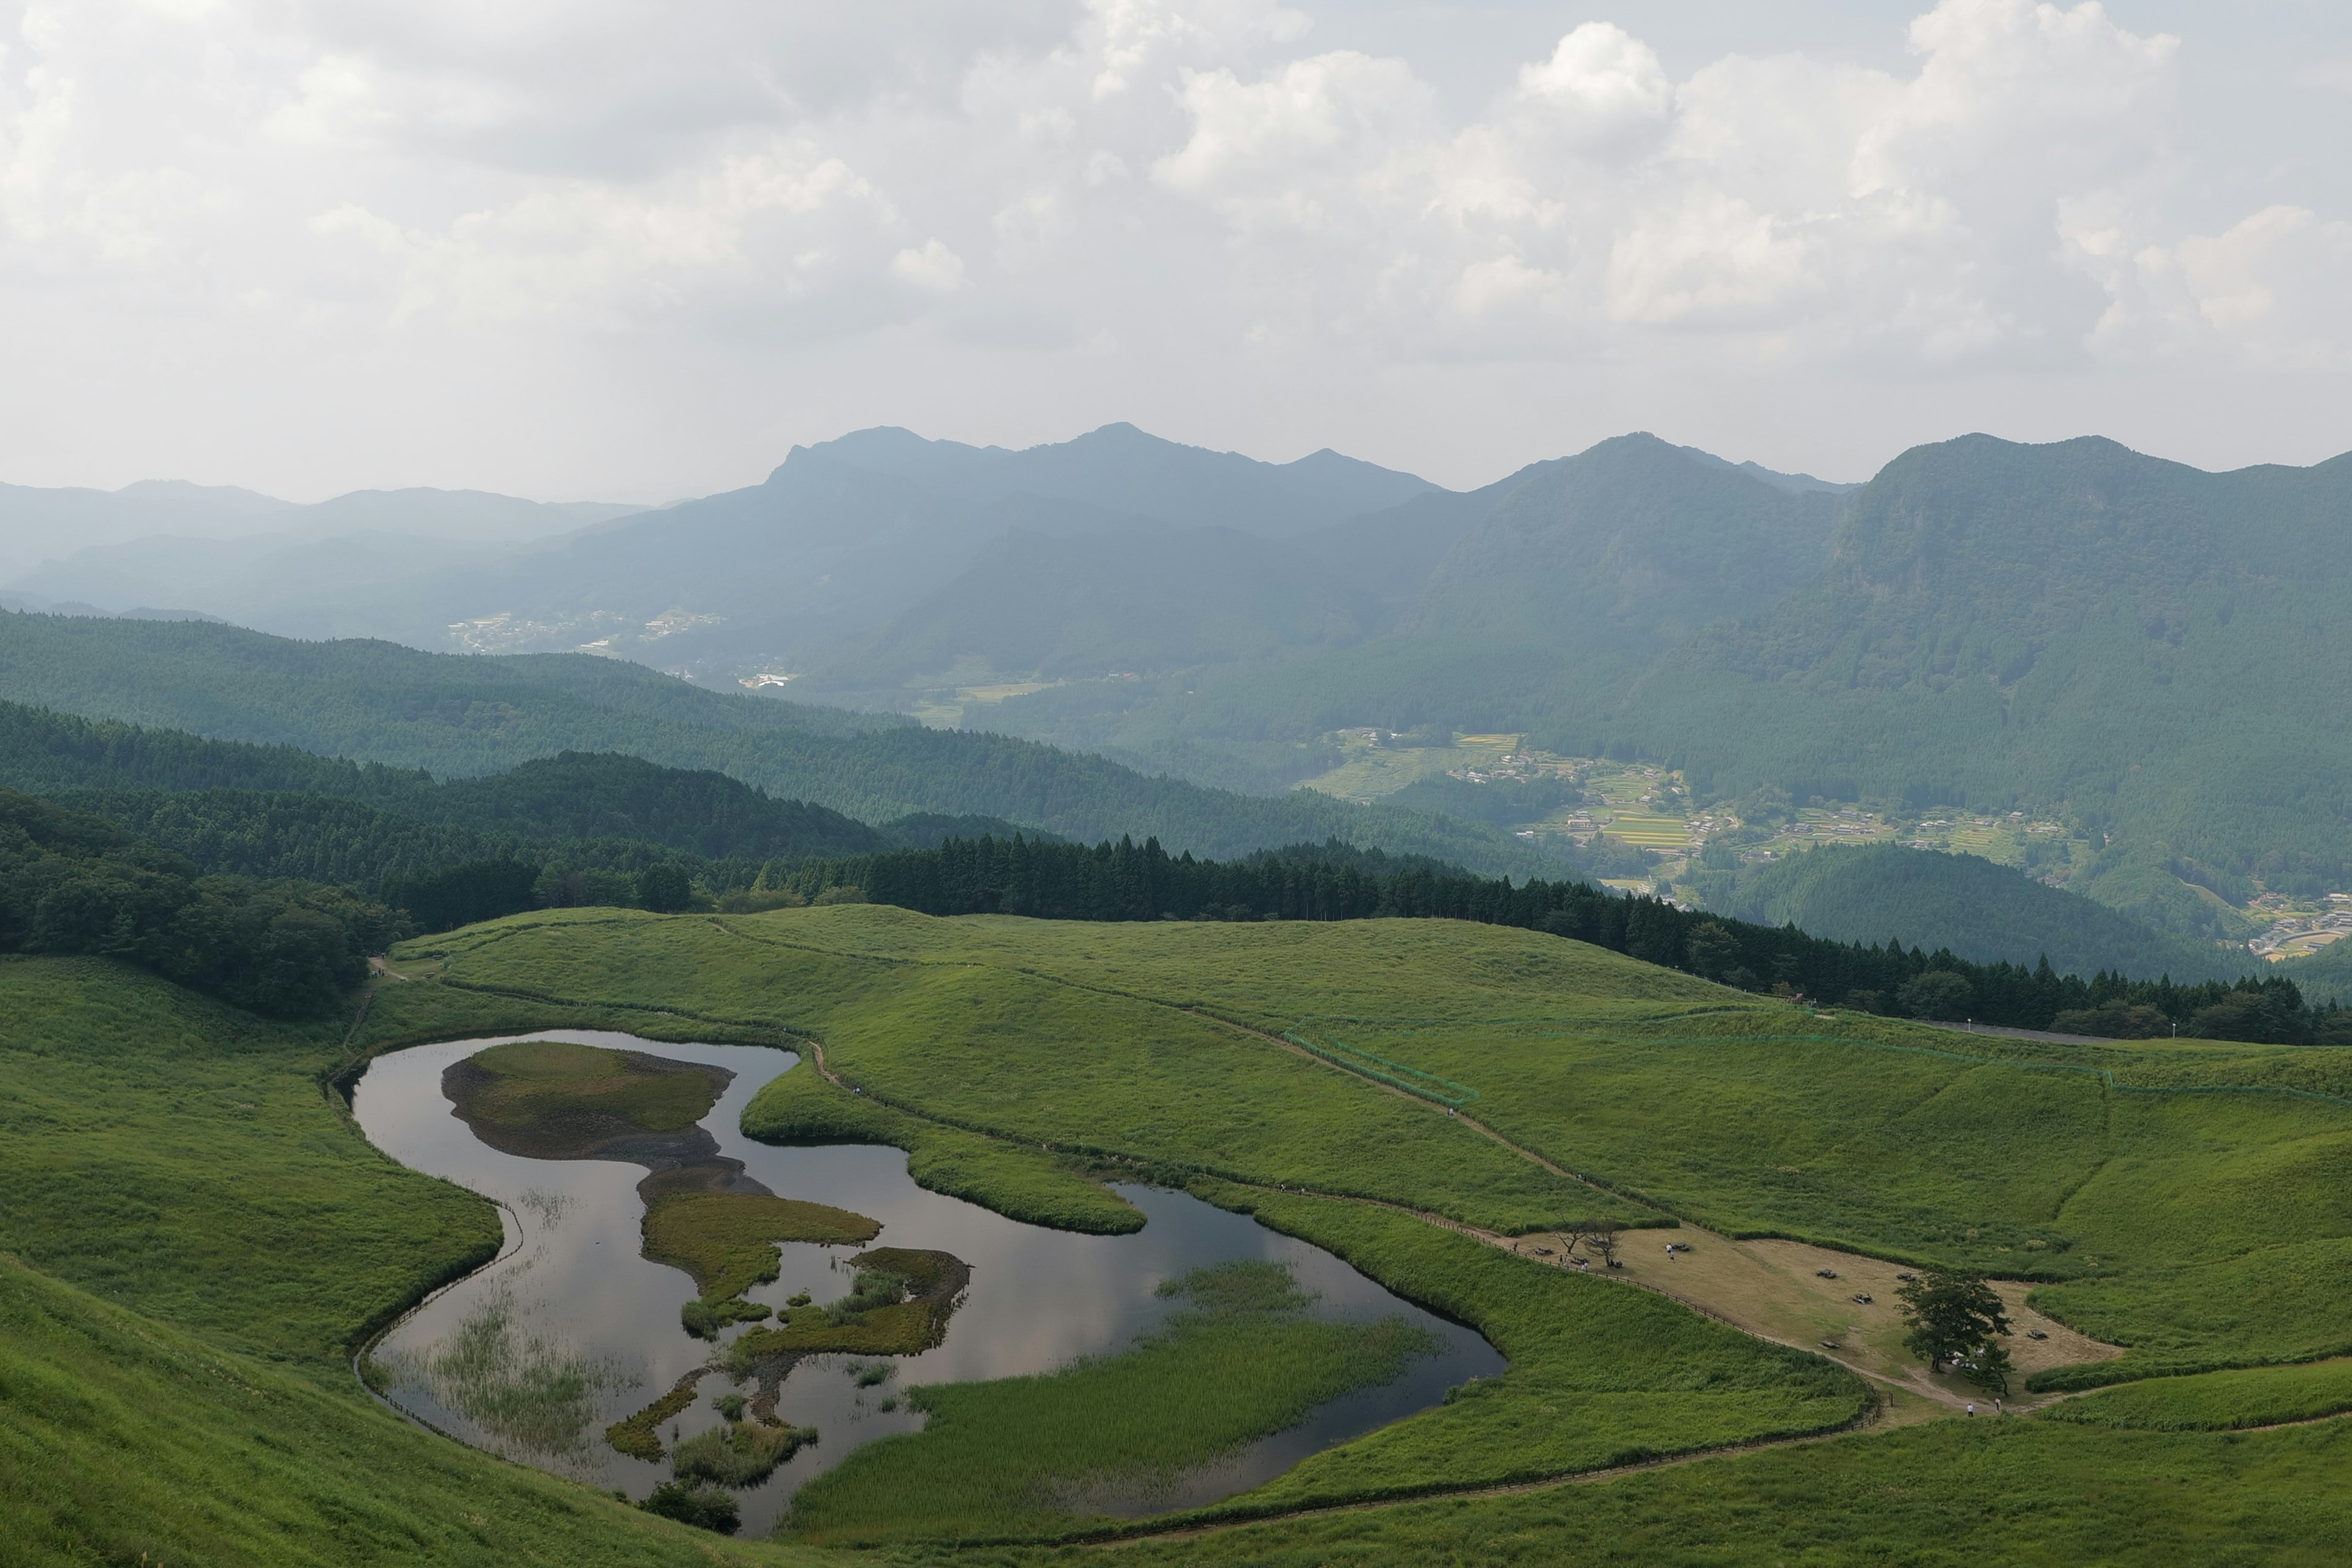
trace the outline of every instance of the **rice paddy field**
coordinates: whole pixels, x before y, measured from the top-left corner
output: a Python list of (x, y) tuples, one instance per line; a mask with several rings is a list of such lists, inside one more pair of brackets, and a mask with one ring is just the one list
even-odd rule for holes
[[(362, 1016), (309, 1027), (267, 1025), (101, 960), (0, 961), (0, 1538), (25, 1563), (793, 1563), (955, 1560), (1267, 1563), (2323, 1563), (2352, 1534), (2352, 1325), (2340, 1308), (2352, 1250), (2352, 1052), (2188, 1041), (2062, 1047), (1806, 1012), (1539, 934), (1437, 922), (1066, 925), (845, 905), (736, 918), (571, 910), (493, 922), (403, 948)], [(397, 1420), (365, 1393), (350, 1361), (376, 1324), (497, 1247), (497, 1215), (478, 1197), (397, 1167), (356, 1135), (339, 1105), (337, 1075), (371, 1049), (511, 1030), (604, 1026), (648, 1037), (795, 1044), (810, 1058), (761, 1092), (743, 1123), (756, 1136), (894, 1142), (923, 1184), (1065, 1228), (1116, 1232), (1139, 1218), (1102, 1180), (1171, 1184), (1331, 1251), (1405, 1299), (1480, 1330), (1510, 1364), (1435, 1408), (1314, 1455), (1257, 1489), (1171, 1521), (1131, 1520), (1088, 1505), (1139, 1474), (1215, 1454), (1404, 1348), (1286, 1313), (1278, 1300), (1197, 1315), (1125, 1352), (1038, 1377), (896, 1392), (933, 1412), (925, 1431), (873, 1444), (823, 1479), (775, 1542), (730, 1542), (491, 1458)], [(1808, 1348), (1770, 1342), (1645, 1289), (1513, 1253), (1508, 1240), (1591, 1219), (1763, 1237), (2026, 1281), (2035, 1310), (2124, 1353), (2038, 1372), (2033, 1415), (1895, 1421), (1879, 1385)], [(1200, 1422), (1169, 1391), (1273, 1362), (1286, 1372)]]

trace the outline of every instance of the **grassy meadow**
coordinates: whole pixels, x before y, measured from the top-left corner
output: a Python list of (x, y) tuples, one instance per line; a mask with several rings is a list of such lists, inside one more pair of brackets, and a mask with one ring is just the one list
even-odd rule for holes
[(2151, 1379), (2063, 1401), (2047, 1410), (2049, 1418), (2086, 1426), (2158, 1431), (2233, 1431), (2314, 1421), (2352, 1411), (2352, 1361), (2334, 1361), (2315, 1364), (2244, 1369)]
[(472, 1194), (406, 1170), (378, 1152), (334, 1113), (320, 1080), (341, 1063), (340, 1025), (307, 1028), (268, 1023), (105, 959), (6, 959), (0, 966), (0, 1249), (34, 1268), (135, 1310), (211, 1334), (221, 1344), (342, 1384), (358, 1331), (496, 1253), (501, 1234), (496, 1211)]
[[(409, 1425), (373, 1402), (352, 1374), (350, 1355), (370, 1328), (442, 1280), (489, 1258), (500, 1237), (496, 1210), (474, 1194), (397, 1166), (342, 1120), (324, 1079), (344, 1061), (341, 1023), (309, 1030), (262, 1022), (109, 960), (0, 960), (0, 1561), (299, 1566), (324, 1563), (437, 1565), (709, 1563), (714, 1542), (551, 1477), (494, 1459)], [(719, 1562), (777, 1562), (772, 1551), (725, 1547)]]
[[(872, 905), (787, 912), (849, 919), (515, 917), (404, 950), (439, 955), (444, 980), (552, 1001), (658, 1011), (809, 1034), (823, 1043), (829, 1065), (869, 1097), (937, 1122), (1079, 1155), (1112, 1155), (1152, 1168), (1375, 1198), (1516, 1232), (1601, 1214), (1636, 1217), (1617, 1200), (1549, 1173), (1408, 1098), (1364, 1091), (1313, 1059), (1171, 1001), (1118, 990), (1086, 967), (1086, 947), (1061, 947), (1065, 931), (1118, 931), (1026, 921), (946, 921)], [(1318, 994), (1343, 994), (1359, 952), (1324, 944), (1289, 965)], [(1575, 976), (1573, 944), (1522, 935), (1527, 989)], [(1202, 960), (1243, 962), (1255, 924)], [(1663, 972), (1602, 954), (1636, 986)], [(1718, 989), (1674, 976), (1660, 988), (1702, 997)], [(1255, 964), (1269, 984), (1279, 984), (1280, 963), (1260, 956)], [(746, 1124), (757, 1128), (773, 1113), (763, 1091)], [(1433, 950), (1422, 961), (1431, 982), (1448, 955)], [(1101, 944), (1114, 951), (1137, 945), (1118, 933)], [(1043, 939), (1034, 953), (1018, 944), (1030, 932)]]
[[(27, 1563), (640, 1563), (919, 1560), (929, 1539), (1070, 1529), (1097, 1481), (1242, 1443), (1317, 1388), (1362, 1381), (1394, 1347), (1281, 1342), (1298, 1319), (1248, 1311), (1051, 1376), (930, 1390), (931, 1426), (869, 1447), (810, 1489), (802, 1535), (898, 1543), (862, 1556), (697, 1533), (414, 1428), (372, 1401), (349, 1369), (370, 1327), (496, 1248), (496, 1212), (475, 1195), (397, 1167), (355, 1133), (332, 1087), (356, 1053), (427, 1039), (575, 1026), (772, 1046), (814, 1040), (850, 1093), (803, 1065), (763, 1089), (745, 1121), (757, 1135), (898, 1143), (919, 1181), (1022, 1216), (1104, 1232), (1136, 1223), (1100, 1176), (1168, 1180), (1332, 1251), (1403, 1296), (1481, 1329), (1511, 1365), (1439, 1407), (1325, 1452), (1192, 1521), (1205, 1531), (1120, 1544), (1131, 1563), (2324, 1563), (2352, 1536), (2352, 1422), (2342, 1294), (2352, 1243), (2352, 1052), (2167, 1041), (2064, 1047), (1806, 1013), (1543, 935), (1436, 921), (1117, 926), (927, 918), (854, 904), (721, 919), (583, 910), (514, 918), (406, 946), (355, 1027), (269, 1025), (105, 960), (0, 960), (0, 1543)], [(2026, 1418), (1929, 1421), (1508, 1495), (1433, 1497), (1843, 1427), (1871, 1404), (1860, 1380), (1819, 1357), (1757, 1341), (1656, 1295), (1537, 1264), (1407, 1211), (1515, 1234), (1582, 1217), (1695, 1222), (2042, 1280), (2035, 1304), (2127, 1354), (2045, 1377), (2045, 1386), (2120, 1382)], [(1477, 1091), (1462, 1116), (1286, 1047), (1291, 1031)], [(1151, 1415), (1168, 1390), (1274, 1363), (1298, 1372), (1174, 1424)], [(1029, 1565), (1103, 1550), (1043, 1543), (966, 1549), (959, 1562)], [(1480, 1132), (1473, 1117), (1524, 1150), (1604, 1185), (1572, 1181)]]
[[(2038, 1420), (1949, 1420), (1675, 1467), (1607, 1481), (1475, 1500), (1447, 1500), (1264, 1523), (1118, 1547), (1115, 1562), (1136, 1568), (1352, 1568), (1360, 1564), (1446, 1564), (1450, 1568), (1527, 1568), (1559, 1563), (1647, 1568), (1809, 1568), (1894, 1564), (1928, 1568), (2077, 1568), (2083, 1564), (2216, 1568), (2333, 1568), (2352, 1531), (2352, 1422), (2239, 1436), (2099, 1431)], [(961, 1552), (955, 1561), (979, 1568), (1066, 1568), (1105, 1561), (1100, 1548)]]
[[(583, 1003), (687, 1006), (814, 1034), (836, 1074), (904, 1117), (1173, 1173), (1381, 1199), (1509, 1233), (1564, 1212), (1655, 1220), (1660, 1210), (1736, 1235), (1773, 1235), (2047, 1282), (2036, 1303), (2091, 1336), (2129, 1347), (2122, 1360), (2045, 1374), (2046, 1387), (2352, 1352), (2336, 1287), (2352, 1249), (2352, 1051), (2165, 1041), (2078, 1047), (1974, 1037), (1864, 1016), (1820, 1016), (1544, 935), (1443, 922), (1089, 925), (989, 918), (946, 921), (867, 905), (742, 917), (584, 922), (522, 916), (437, 942), (451, 978)], [(1476, 1092), (1475, 1120), (1595, 1187), (1558, 1177), (1434, 1107), (1287, 1051), (1267, 1036), (1295, 1030)], [(793, 1128), (792, 1104), (845, 1100), (793, 1073), (763, 1091), (746, 1124)]]

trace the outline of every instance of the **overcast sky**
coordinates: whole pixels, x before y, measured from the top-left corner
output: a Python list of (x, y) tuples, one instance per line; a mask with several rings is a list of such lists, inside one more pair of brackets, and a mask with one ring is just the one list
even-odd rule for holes
[(52, 486), (187, 477), (308, 500), (362, 486), (423, 484), (655, 501), (757, 481), (793, 445), (880, 423), (970, 441), (1027, 446), (1123, 418), (1171, 437), (1284, 460), (1325, 446), (1465, 486), (1634, 427), (1771, 466), (1858, 479), (1906, 446), (1978, 429), (2029, 440), (2095, 432), (2204, 467), (2321, 459), (2352, 445), (2352, 5), (2302, 0), (2123, 0), (2069, 7), (2015, 0), (1681, 0), (1450, 5), (1359, 0), (0, 0), (0, 480)]

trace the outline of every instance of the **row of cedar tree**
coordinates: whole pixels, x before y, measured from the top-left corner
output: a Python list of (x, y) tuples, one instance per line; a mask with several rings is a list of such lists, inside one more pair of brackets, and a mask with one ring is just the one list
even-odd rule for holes
[(1970, 963), (1943, 952), (1835, 942), (1680, 908), (1660, 899), (1616, 896), (1582, 882), (1496, 879), (1421, 864), (1389, 868), (1340, 844), (1219, 862), (1166, 854), (1156, 839), (1088, 847), (1015, 838), (948, 841), (936, 850), (888, 852), (845, 860), (805, 863), (770, 883), (812, 897), (831, 887), (858, 887), (867, 899), (937, 915), (998, 913), (1078, 921), (1453, 919), (1547, 931), (1751, 991), (1770, 991), (1877, 1012), (2108, 1036), (2193, 1033), (2243, 1041), (2352, 1043), (2352, 1014), (2307, 1009), (2294, 984), (2282, 978), (2185, 985), (2100, 973), (2087, 980), (2038, 966)]

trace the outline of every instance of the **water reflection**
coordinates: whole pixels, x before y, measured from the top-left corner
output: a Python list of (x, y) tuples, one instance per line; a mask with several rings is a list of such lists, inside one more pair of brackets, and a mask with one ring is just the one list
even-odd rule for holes
[[(739, 1494), (747, 1536), (771, 1530), (798, 1487), (870, 1439), (921, 1426), (900, 1395), (915, 1384), (1050, 1372), (1080, 1356), (1117, 1351), (1181, 1307), (1156, 1294), (1162, 1281), (1211, 1263), (1257, 1258), (1289, 1264), (1319, 1318), (1369, 1321), (1398, 1315), (1431, 1332), (1444, 1349), (1412, 1362), (1396, 1382), (1327, 1402), (1299, 1426), (1147, 1495), (1087, 1498), (1104, 1512), (1136, 1513), (1204, 1503), (1260, 1483), (1318, 1450), (1438, 1402), (1449, 1385), (1501, 1371), (1503, 1359), (1474, 1332), (1411, 1306), (1328, 1254), (1176, 1192), (1121, 1186), (1150, 1223), (1130, 1237), (1083, 1237), (1022, 1224), (915, 1185), (899, 1150), (862, 1144), (777, 1149), (742, 1136), (740, 1116), (758, 1089), (796, 1063), (792, 1053), (757, 1047), (664, 1043), (599, 1031), (550, 1031), (414, 1047), (377, 1059), (353, 1092), (354, 1114), (372, 1141), (404, 1164), (468, 1186), (504, 1205), (513, 1244), (499, 1260), (431, 1300), (390, 1333), (377, 1352), (400, 1405), (467, 1441), (641, 1498), (669, 1470), (610, 1450), (603, 1427), (637, 1410), (712, 1353), (681, 1329), (677, 1310), (695, 1292), (686, 1274), (641, 1257), (641, 1166), (595, 1160), (539, 1161), (489, 1148), (456, 1117), (440, 1087), (445, 1068), (480, 1049), (512, 1039), (558, 1038), (726, 1068), (735, 1075), (704, 1124), (722, 1156), (774, 1194), (850, 1209), (882, 1223), (881, 1246), (948, 1251), (973, 1266), (971, 1288), (940, 1346), (876, 1373), (873, 1359), (824, 1355), (804, 1360), (784, 1383), (779, 1415), (821, 1434), (761, 1485)], [(803, 1289), (824, 1302), (848, 1289), (850, 1247), (786, 1245), (779, 1279), (747, 1294), (775, 1308)], [(665, 1444), (719, 1423), (713, 1402), (731, 1386), (713, 1374), (688, 1410), (661, 1427)]]

